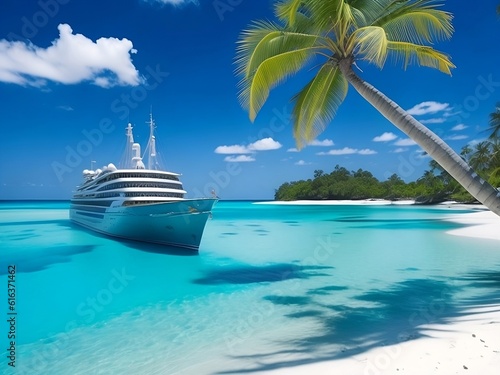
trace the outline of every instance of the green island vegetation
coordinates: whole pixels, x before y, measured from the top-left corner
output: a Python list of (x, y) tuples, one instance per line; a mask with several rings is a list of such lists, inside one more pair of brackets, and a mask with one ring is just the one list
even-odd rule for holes
[[(283, 183), (275, 192), (275, 200), (340, 200), (344, 199), (355, 200), (372, 198), (393, 200), (406, 199), (414, 199), (419, 203), (436, 203), (448, 200), (466, 203), (478, 202), (435, 161), (431, 160), (429, 164), (430, 169), (425, 171), (423, 175), (415, 181), (406, 183), (396, 173), (384, 181), (380, 181), (369, 172), (362, 169), (355, 171), (350, 171), (338, 164), (330, 174), (320, 170), (315, 170), (313, 179), (303, 180)], [(500, 102), (494, 112), (490, 114), (490, 126), (491, 134), (487, 140), (477, 143), (473, 146), (467, 145), (463, 147), (460, 153), (461, 157), (476, 170), (479, 175), (493, 186), (500, 187)]]

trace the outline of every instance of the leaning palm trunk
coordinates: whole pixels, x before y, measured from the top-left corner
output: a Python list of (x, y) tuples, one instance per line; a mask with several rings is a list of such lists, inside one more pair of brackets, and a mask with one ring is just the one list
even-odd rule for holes
[(414, 141), (437, 162), (473, 196), (493, 212), (500, 216), (500, 192), (495, 189), (488, 183), (481, 179), (463, 159), (441, 139), (434, 133), (419, 122), (386, 96), (371, 85), (366, 82), (356, 75), (352, 69), (352, 59), (343, 59), (339, 64), (339, 68), (347, 79), (363, 98), (365, 99), (393, 124), (399, 129), (409, 136)]

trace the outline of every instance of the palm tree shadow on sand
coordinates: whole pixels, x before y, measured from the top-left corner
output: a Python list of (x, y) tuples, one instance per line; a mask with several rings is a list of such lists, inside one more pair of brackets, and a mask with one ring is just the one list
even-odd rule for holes
[[(366, 352), (374, 348), (427, 337), (436, 329), (428, 325), (451, 323), (451, 319), (470, 314), (470, 308), (490, 306), (500, 309), (500, 267), (497, 270), (471, 273), (454, 280), (428, 279), (413, 279), (396, 283), (390, 289), (369, 291), (353, 297), (353, 306), (324, 304), (317, 298), (327, 292), (334, 293), (345, 288), (333, 285), (309, 290), (306, 298), (302, 296), (268, 296), (264, 298), (272, 303), (293, 305), (295, 312), (285, 315), (291, 319), (306, 319), (315, 321), (318, 328), (307, 337), (301, 337), (294, 340), (269, 339), (280, 350), (241, 356), (234, 356), (230, 358), (254, 363), (255, 367), (217, 372), (217, 374), (249, 373), (272, 370), (352, 357)], [(455, 293), (466, 290), (474, 292), (477, 297), (457, 300)], [(359, 302), (365, 302), (370, 306), (359, 306)]]

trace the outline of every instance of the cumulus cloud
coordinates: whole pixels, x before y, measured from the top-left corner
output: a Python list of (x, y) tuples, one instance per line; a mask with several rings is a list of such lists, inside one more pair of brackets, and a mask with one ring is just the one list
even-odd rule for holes
[(459, 124), (450, 129), (453, 131), (460, 131), (464, 130), (469, 127), (463, 124)]
[(270, 138), (265, 138), (246, 145), (234, 145), (226, 146), (228, 145), (218, 146), (214, 151), (215, 153), (222, 154), (249, 154), (254, 153), (258, 151), (262, 151), (275, 150), (280, 148), (283, 146), (278, 142)]
[(59, 38), (53, 41), (51, 46), (43, 48), (17, 41), (0, 40), (0, 81), (22, 85), (39, 87), (43, 86), (49, 81), (65, 84), (75, 84), (86, 81), (102, 87), (109, 87), (117, 85), (139, 85), (141, 80), (138, 72), (131, 61), (131, 54), (136, 52), (131, 41), (127, 39), (107, 38), (100, 38), (95, 42), (80, 34), (73, 34), (72, 28), (67, 24), (60, 24), (58, 28), (59, 32)]
[(286, 151), (289, 152), (298, 152), (300, 151), (296, 148), (290, 148)]
[(311, 146), (329, 147), (334, 145), (334, 143), (333, 141), (329, 139), (325, 139), (321, 141), (316, 139), (307, 144)]
[(304, 160), (300, 160), (296, 162), (295, 165), (303, 166), (305, 165), (309, 165), (312, 163), (308, 162), (305, 162)]
[(248, 149), (252, 151), (261, 151), (274, 150), (278, 149), (282, 147), (282, 145), (278, 142), (269, 137), (270, 138), (265, 138), (257, 141), (248, 145)]
[(369, 149), (361, 149), (363, 150), (359, 150), (357, 153), (361, 155), (370, 155), (377, 154), (377, 152), (373, 150)]
[(224, 161), (229, 162), (252, 162), (256, 160), (256, 159), (251, 156), (247, 155), (240, 155), (236, 156), (228, 156), (224, 158)]
[(373, 139), (374, 142), (387, 142), (395, 140), (397, 137), (394, 133), (390, 132), (384, 132), (383, 134), (374, 138)]
[(239, 145), (234, 145), (226, 146), (228, 145), (224, 145), (222, 146), (218, 146), (215, 150), (214, 152), (218, 154), (248, 154), (252, 152), (245, 146)]
[(367, 149), (363, 149), (361, 150), (348, 147), (345, 147), (341, 149), (334, 149), (327, 152), (320, 152), (316, 154), (319, 155), (345, 155), (354, 154), (367, 155), (376, 154), (377, 152), (373, 150)]
[(394, 142), (394, 145), (399, 146), (412, 146), (417, 145), (416, 142), (409, 138), (404, 138), (406, 139), (399, 139), (398, 141)]
[(410, 115), (421, 116), (419, 115), (433, 114), (441, 111), (450, 110), (449, 103), (441, 103), (433, 101), (426, 101), (421, 103), (420, 103), (409, 109), (407, 111)]

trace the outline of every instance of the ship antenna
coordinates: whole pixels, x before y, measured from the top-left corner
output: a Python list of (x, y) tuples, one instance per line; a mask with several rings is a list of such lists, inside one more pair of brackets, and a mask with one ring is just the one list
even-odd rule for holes
[(153, 119), (152, 112), (152, 105), (151, 107), (150, 114), (150, 118), (148, 123), (150, 127), (150, 135), (148, 147), (148, 169), (155, 169), (156, 163), (156, 149), (154, 131), (155, 127), (155, 123)]

